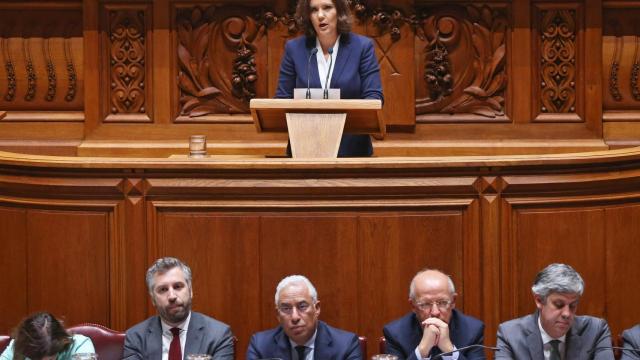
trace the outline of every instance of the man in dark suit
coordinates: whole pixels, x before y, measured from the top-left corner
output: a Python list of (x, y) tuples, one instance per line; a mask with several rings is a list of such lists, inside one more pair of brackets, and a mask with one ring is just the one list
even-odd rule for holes
[(496, 359), (564, 360), (583, 359), (611, 360), (614, 358), (611, 348), (611, 336), (609, 328), (605, 320), (588, 316), (576, 316), (577, 305), (584, 290), (584, 282), (580, 275), (569, 265), (561, 264), (551, 264), (537, 274), (532, 287), (533, 296), (538, 310), (535, 313), (503, 323), (499, 326), (497, 337), (497, 346), (500, 350), (496, 354)]
[(622, 355), (621, 360), (640, 360), (640, 351), (634, 350), (635, 349), (640, 349), (640, 324), (624, 331), (623, 334), (624, 348), (629, 350), (624, 350)]
[(234, 359), (234, 345), (233, 336), (228, 325), (202, 314), (191, 311), (192, 299), (192, 278), (190, 268), (178, 259), (169, 257), (159, 259), (148, 269), (146, 277), (147, 286), (153, 303), (159, 313), (127, 330), (125, 339), (123, 359), (182, 360), (187, 354), (208, 354), (217, 360), (225, 359), (230, 360)]
[[(455, 309), (455, 300), (457, 296), (453, 282), (450, 277), (440, 271), (427, 269), (419, 272), (415, 275), (410, 284), (409, 301), (413, 311), (405, 316), (386, 325), (383, 330), (386, 341), (386, 352), (397, 356), (401, 359), (427, 359), (442, 353), (447, 353), (463, 347), (475, 344), (483, 344), (484, 324), (479, 320), (463, 314)], [(483, 348), (475, 348), (465, 351), (455, 352), (448, 356), (443, 356), (443, 359), (485, 359)]]
[(315, 287), (311, 283), (306, 277), (299, 275), (293, 275), (285, 278), (278, 284), (275, 297), (276, 315), (280, 325), (276, 328), (256, 333), (252, 337), (248, 347), (246, 359), (251, 360), (269, 358), (279, 358), (285, 360), (330, 360), (348, 360), (363, 359), (357, 336), (353, 333), (334, 328), (319, 320), (320, 304)]

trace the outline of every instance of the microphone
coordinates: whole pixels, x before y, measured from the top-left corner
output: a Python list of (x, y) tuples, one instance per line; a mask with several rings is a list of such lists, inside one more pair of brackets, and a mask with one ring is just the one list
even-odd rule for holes
[(628, 351), (632, 353), (636, 353), (634, 355), (640, 354), (640, 349), (636, 348), (627, 347), (609, 346), (604, 346), (602, 347), (597, 347), (593, 348), (588, 351), (588, 354), (591, 355), (603, 350), (613, 350)]
[(328, 52), (330, 56), (330, 65), (327, 74), (326, 78), (324, 91), (323, 95), (323, 99), (327, 99), (329, 98), (328, 93), (328, 86), (329, 76), (330, 76), (333, 63), (333, 55), (332, 57), (333, 52), (333, 48), (330, 48), (329, 47)]
[(311, 99), (310, 82), (310, 65), (312, 57), (318, 52), (318, 48), (313, 48), (310, 52), (310, 54), (308, 58), (307, 75), (307, 82), (306, 99)]
[(452, 351), (439, 354), (436, 355), (431, 358), (431, 360), (436, 360), (441, 358), (445, 356), (448, 356), (452, 355), (457, 352), (461, 352), (466, 350), (468, 349), (480, 347), (480, 348), (487, 349), (495, 351), (500, 351), (500, 349), (496, 347), (485, 346), (481, 344), (473, 344), (471, 345), (465, 346)]

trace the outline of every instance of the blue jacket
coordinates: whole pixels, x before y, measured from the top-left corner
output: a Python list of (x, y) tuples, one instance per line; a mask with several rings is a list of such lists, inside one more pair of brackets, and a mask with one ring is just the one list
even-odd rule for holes
[[(384, 335), (386, 339), (386, 353), (397, 355), (401, 359), (416, 359), (415, 350), (421, 340), (423, 332), (422, 328), (415, 314), (413, 312), (386, 325), (383, 330)], [(474, 344), (483, 344), (484, 338), (484, 324), (479, 320), (461, 313), (453, 308), (451, 318), (449, 322), (449, 328), (450, 338), (455, 347), (458, 348)], [(481, 348), (473, 348), (459, 354), (458, 360), (471, 359), (485, 359), (484, 350)], [(442, 352), (436, 348), (429, 354), (433, 356)]]
[[(362, 360), (362, 354), (357, 335), (353, 333), (334, 328), (319, 320), (314, 347), (314, 359), (323, 360)], [(291, 348), (289, 340), (282, 327), (280, 325), (276, 328), (256, 333), (251, 338), (247, 351), (246, 359), (250, 360), (270, 358), (279, 358), (285, 360), (291, 360)]]
[[(353, 33), (341, 34), (337, 57), (334, 64), (330, 87), (340, 89), (342, 99), (383, 99), (379, 70), (379, 66), (372, 41), (367, 37)], [(308, 59), (311, 51), (316, 45), (316, 39), (303, 36), (287, 41), (283, 58), (281, 63), (276, 98), (293, 98), (294, 88), (306, 88)], [(339, 148), (338, 157), (346, 157), (371, 156), (373, 150), (369, 135), (344, 134)], [(316, 57), (311, 58), (309, 83), (311, 88), (320, 88), (321, 85)]]

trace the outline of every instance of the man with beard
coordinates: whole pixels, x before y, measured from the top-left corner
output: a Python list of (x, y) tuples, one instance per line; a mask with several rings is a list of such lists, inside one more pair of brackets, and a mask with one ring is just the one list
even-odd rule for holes
[(146, 276), (147, 287), (153, 304), (159, 314), (142, 322), (127, 330), (124, 347), (123, 359), (183, 360), (185, 354), (208, 354), (217, 360), (225, 359), (232, 360), (234, 356), (234, 343), (232, 334), (229, 326), (205, 315), (191, 311), (192, 299), (192, 278), (190, 269), (186, 264), (175, 258), (168, 257), (158, 259), (148, 270)]
[(450, 277), (438, 270), (425, 269), (417, 273), (411, 281), (409, 292), (409, 303), (412, 308), (412, 312), (386, 325), (383, 330), (386, 341), (386, 352), (397, 356), (401, 359), (427, 359), (445, 353), (451, 353), (441, 357), (446, 360), (485, 359), (484, 350), (480, 347), (472, 348), (458, 352), (454, 350), (473, 345), (482, 345), (484, 338), (484, 324), (479, 320), (464, 314), (455, 308), (456, 293), (454, 284)]
[(614, 356), (611, 347), (611, 333), (605, 320), (588, 316), (576, 316), (577, 305), (584, 290), (584, 280), (569, 264), (550, 264), (538, 273), (531, 288), (537, 309), (535, 313), (503, 323), (499, 326), (497, 337), (497, 346), (500, 350), (496, 352), (496, 359), (568, 360), (581, 359), (613, 360)]
[(293, 275), (285, 278), (278, 284), (275, 295), (276, 315), (281, 326), (257, 333), (252, 336), (247, 352), (246, 360), (273, 358), (288, 360), (311, 360), (315, 359), (324, 360), (362, 360), (362, 354), (359, 344), (358, 338), (355, 334), (332, 327), (317, 319), (320, 313), (320, 304), (316, 290), (312, 284), (306, 277), (299, 275)]

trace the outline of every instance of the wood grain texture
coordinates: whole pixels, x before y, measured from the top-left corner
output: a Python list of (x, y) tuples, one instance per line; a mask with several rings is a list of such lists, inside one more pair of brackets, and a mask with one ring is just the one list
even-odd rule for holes
[[(182, 152), (170, 143), (206, 132), (214, 154), (246, 154), (283, 156), (287, 137), (255, 133), (247, 104), (250, 98), (271, 98), (275, 93), (284, 43), (302, 33), (291, 16), (293, 2), (284, 0), (207, 4), (184, 0), (124, 3), (113, 1), (81, 1), (69, 2), (13, 2), (1, 4), (6, 27), (0, 26), (0, 100), (7, 115), (0, 121), (0, 137), (13, 142), (0, 145), (0, 149), (23, 149), (29, 153), (73, 154), (105, 156), (169, 156)], [(598, 148), (633, 146), (640, 143), (640, 132), (627, 124), (638, 120), (636, 95), (640, 70), (634, 70), (637, 35), (633, 27), (637, 3), (594, 0), (586, 2), (548, 2), (521, 0), (506, 2), (393, 1), (351, 1), (354, 18), (353, 31), (371, 37), (379, 61), (386, 102), (380, 115), (391, 135), (384, 141), (374, 141), (375, 156), (490, 155), (586, 151)], [(548, 77), (542, 82), (540, 39), (544, 27), (542, 13), (569, 11), (571, 34), (567, 37), (550, 37), (547, 46), (557, 40), (572, 54), (563, 65), (574, 70), (575, 76)], [(561, 112), (541, 112), (542, 88), (570, 92), (573, 103)], [(120, 42), (137, 54), (127, 60), (117, 57)], [(66, 24), (77, 24), (69, 38), (57, 21), (46, 21), (50, 15)], [(124, 28), (133, 29), (136, 35), (110, 40), (109, 36)], [(133, 67), (140, 70), (121, 77), (114, 69)], [(623, 99), (613, 100), (610, 90), (614, 81)], [(77, 145), (54, 144), (63, 137), (75, 141)], [(619, 59), (616, 72), (611, 70), (614, 54)], [(64, 134), (50, 122), (69, 127)], [(620, 124), (606, 125), (614, 117)], [(440, 138), (458, 146), (432, 140)], [(493, 138), (508, 142), (502, 147)], [(31, 101), (24, 100), (26, 95), (35, 96)], [(586, 138), (598, 144), (580, 142)]]

